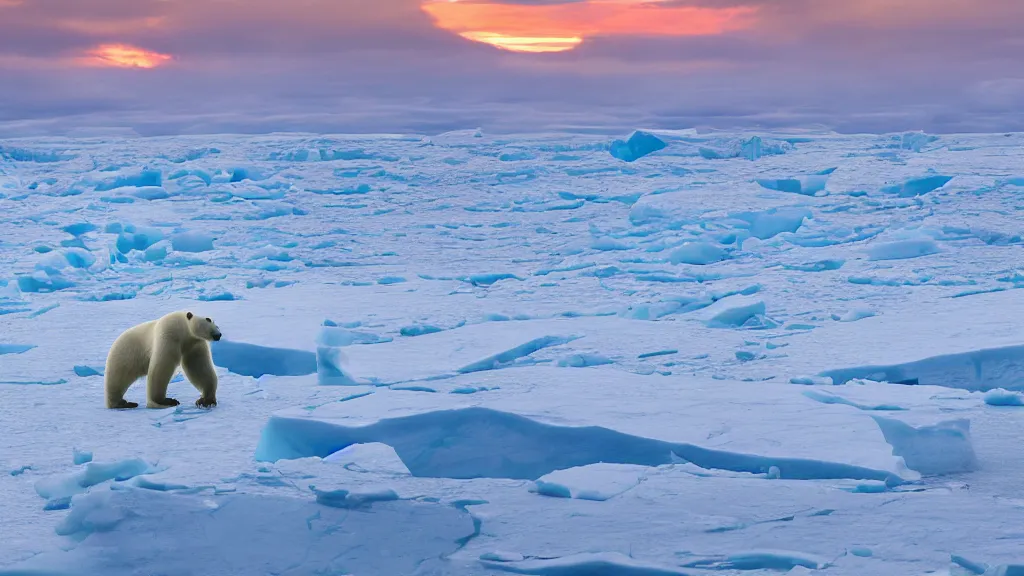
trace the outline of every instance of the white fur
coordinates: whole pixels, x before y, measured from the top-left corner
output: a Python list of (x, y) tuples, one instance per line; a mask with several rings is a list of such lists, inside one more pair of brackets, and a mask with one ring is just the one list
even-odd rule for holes
[(106, 404), (108, 408), (131, 407), (123, 405), (124, 394), (137, 379), (147, 376), (147, 408), (167, 408), (175, 404), (166, 397), (168, 384), (180, 365), (186, 377), (202, 394), (200, 401), (216, 404), (217, 377), (208, 341), (219, 339), (220, 331), (212, 320), (202, 317), (182, 311), (168, 314), (159, 319), (143, 323), (124, 331), (113, 343), (107, 357), (105, 371), (105, 386)]

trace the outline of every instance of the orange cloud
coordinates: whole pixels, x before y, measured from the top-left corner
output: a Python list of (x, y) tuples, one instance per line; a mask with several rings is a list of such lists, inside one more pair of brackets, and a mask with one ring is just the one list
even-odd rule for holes
[(104, 44), (88, 51), (78, 62), (80, 65), (102, 67), (137, 68), (155, 68), (171, 61), (172, 56), (155, 52), (124, 44)]
[[(757, 11), (755, 7), (708, 8), (702, 7), (661, 5), (655, 0), (596, 0), (548, 5), (526, 5), (467, 2), (455, 0), (432, 0), (424, 3), (421, 8), (433, 18), (436, 26), (471, 40), (488, 43), (507, 50), (529, 52), (570, 50), (588, 37), (616, 35), (670, 36), (712, 35), (746, 28), (752, 25)], [(534, 49), (542, 45), (545, 50)]]

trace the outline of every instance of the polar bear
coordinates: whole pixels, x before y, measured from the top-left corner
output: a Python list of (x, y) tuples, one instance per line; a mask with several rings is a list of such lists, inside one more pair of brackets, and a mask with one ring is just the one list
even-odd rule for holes
[(197, 316), (190, 312), (179, 311), (168, 314), (158, 319), (140, 324), (125, 331), (114, 341), (108, 354), (105, 369), (105, 394), (107, 408), (136, 408), (138, 404), (124, 400), (124, 394), (137, 379), (147, 376), (147, 408), (167, 408), (179, 405), (177, 400), (166, 397), (168, 384), (180, 365), (186, 377), (200, 391), (201, 397), (194, 403), (198, 407), (211, 407), (216, 405), (216, 390), (218, 381), (208, 342), (221, 340), (221, 331), (210, 318)]

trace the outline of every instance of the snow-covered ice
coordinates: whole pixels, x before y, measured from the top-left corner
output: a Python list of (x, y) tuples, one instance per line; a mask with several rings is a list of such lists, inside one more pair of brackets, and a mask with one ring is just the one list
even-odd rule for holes
[[(814, 574), (831, 575), (1016, 574), (1024, 572), (1024, 451), (1024, 358), (1021, 187), (1024, 182), (1024, 135), (835, 135), (639, 130), (622, 138), (554, 134), (494, 137), (472, 130), (428, 137), (291, 135), (6, 141), (0, 159), (0, 575), (189, 574), (587, 575)], [(220, 380), (216, 409), (194, 408), (197, 392), (178, 374), (168, 392), (183, 403), (174, 409), (110, 411), (103, 407), (105, 353), (119, 331), (181, 308), (213, 317), (225, 335), (212, 349)], [(142, 381), (127, 394), (133, 402), (144, 398)]]

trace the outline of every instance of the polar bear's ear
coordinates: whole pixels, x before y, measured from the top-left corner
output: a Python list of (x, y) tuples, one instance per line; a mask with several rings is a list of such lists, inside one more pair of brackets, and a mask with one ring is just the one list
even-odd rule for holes
[(193, 317), (193, 313), (189, 312), (187, 312), (186, 316), (188, 320), (191, 320)]

